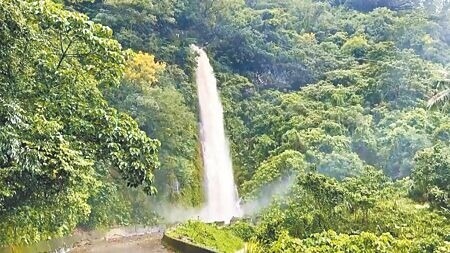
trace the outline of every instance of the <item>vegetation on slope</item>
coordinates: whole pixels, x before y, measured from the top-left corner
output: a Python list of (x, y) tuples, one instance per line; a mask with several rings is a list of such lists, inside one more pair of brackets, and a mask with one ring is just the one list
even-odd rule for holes
[(212, 224), (207, 224), (197, 221), (187, 221), (189, 222), (177, 226), (166, 233), (172, 237), (177, 239), (186, 240), (191, 243), (221, 252), (228, 253), (233, 253), (237, 251), (242, 249), (244, 245), (243, 241), (238, 237), (228, 230), (222, 227), (218, 227)]
[[(273, 188), (286, 181), (288, 189), (271, 203), (257, 206), (257, 225), (245, 224), (237, 234), (266, 250), (294, 251), (301, 247), (312, 252), (363, 249), (369, 252), (378, 246), (386, 251), (438, 252), (447, 249), (449, 240), (449, 170), (450, 122), (447, 84), (450, 68), (450, 2), (446, 0), (331, 1), (327, 0), (218, 0), (149, 0), (59, 1), (65, 8), (50, 1), (5, 0), (0, 3), (0, 147), (0, 244), (30, 242), (69, 233), (77, 226), (96, 227), (135, 222), (150, 223), (155, 221), (154, 208), (144, 192), (151, 193), (158, 189), (156, 200), (190, 206), (200, 205), (202, 201), (200, 152), (198, 141), (196, 92), (192, 74), (195, 64), (188, 45), (194, 43), (205, 47), (214, 65), (220, 89), (239, 191), (248, 204), (262, 197), (272, 201)], [(122, 51), (119, 43), (131, 51)], [(91, 21), (78, 12), (87, 13)], [(139, 187), (130, 191), (127, 186)]]

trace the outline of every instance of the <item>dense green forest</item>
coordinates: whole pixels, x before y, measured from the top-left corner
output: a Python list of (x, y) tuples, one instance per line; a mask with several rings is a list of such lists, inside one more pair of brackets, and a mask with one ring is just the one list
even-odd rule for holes
[[(253, 252), (450, 252), (450, 102), (450, 0), (149, 0), (0, 0), (0, 245), (31, 243), (69, 234), (75, 230), (134, 224), (154, 224), (164, 220), (155, 207), (161, 202), (196, 208), (203, 203), (201, 151), (198, 134), (198, 107), (194, 76), (195, 58), (188, 45), (195, 44), (205, 47), (214, 66), (222, 100), (238, 190), (245, 204), (263, 197), (272, 198), (271, 203), (258, 208), (251, 223), (242, 221), (229, 228), (235, 235), (251, 245)], [(290, 182), (290, 189), (281, 195), (272, 196), (273, 187)]]

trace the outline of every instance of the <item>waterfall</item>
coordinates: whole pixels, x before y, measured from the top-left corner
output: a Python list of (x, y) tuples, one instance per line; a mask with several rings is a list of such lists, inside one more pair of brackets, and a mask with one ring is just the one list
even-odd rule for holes
[(240, 216), (240, 210), (238, 202), (238, 196), (234, 180), (232, 165), (229, 148), (224, 129), (223, 110), (217, 89), (217, 85), (213, 70), (205, 51), (191, 44), (191, 49), (198, 53), (196, 75), (196, 79), (200, 111), (200, 134), (201, 140), (204, 171), (204, 185), (206, 200), (206, 205), (200, 216), (201, 219), (208, 222), (217, 221), (222, 221), (229, 222), (233, 216)]

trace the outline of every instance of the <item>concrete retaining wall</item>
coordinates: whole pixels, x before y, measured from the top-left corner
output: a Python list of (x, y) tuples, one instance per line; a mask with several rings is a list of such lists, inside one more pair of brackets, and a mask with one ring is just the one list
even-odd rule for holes
[(162, 240), (165, 245), (179, 252), (184, 253), (217, 253), (219, 252), (213, 250), (202, 247), (186, 242), (182, 240), (171, 237), (166, 234), (164, 234)]

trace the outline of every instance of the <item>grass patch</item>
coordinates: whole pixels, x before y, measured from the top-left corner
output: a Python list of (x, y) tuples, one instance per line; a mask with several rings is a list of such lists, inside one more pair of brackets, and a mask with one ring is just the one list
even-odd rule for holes
[(233, 253), (243, 248), (244, 246), (244, 242), (230, 231), (212, 224), (207, 224), (197, 221), (189, 221), (186, 223), (178, 226), (168, 231), (167, 234), (172, 237), (178, 239), (184, 240), (200, 246), (201, 246), (216, 250), (220, 252), (229, 253)]

